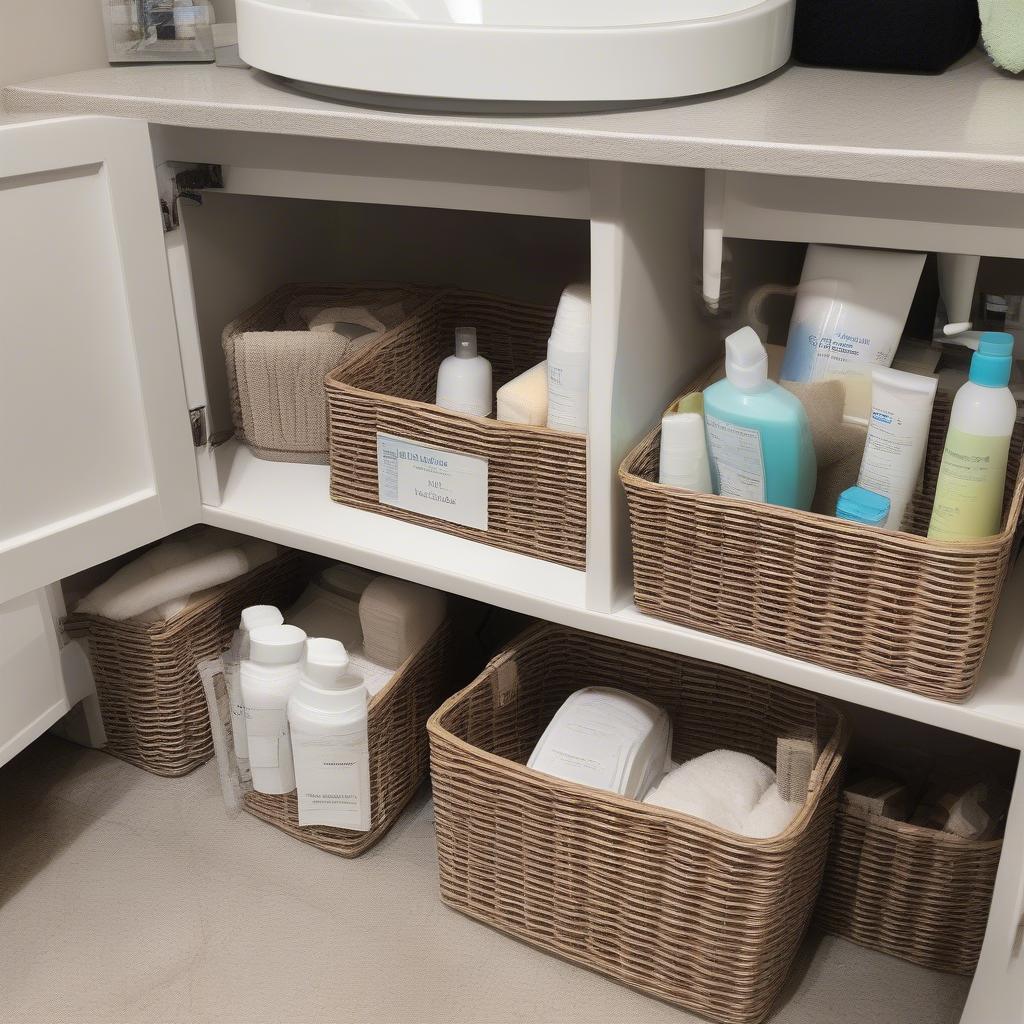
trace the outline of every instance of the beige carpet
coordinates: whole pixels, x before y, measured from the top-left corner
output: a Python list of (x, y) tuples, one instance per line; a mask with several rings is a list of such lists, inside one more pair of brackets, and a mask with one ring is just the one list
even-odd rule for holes
[[(112, 758), (46, 737), (0, 770), (0, 1019), (5, 1024), (193, 1024), (547, 1024), (690, 1024), (695, 1018), (512, 941), (443, 907), (437, 896), (431, 808), (425, 795), (375, 850), (349, 863), (296, 842), (244, 814), (231, 819), (224, 810), (212, 764), (179, 781), (158, 779)], [(929, 972), (832, 938), (810, 940), (773, 1021), (782, 1024), (956, 1024), (968, 983)]]

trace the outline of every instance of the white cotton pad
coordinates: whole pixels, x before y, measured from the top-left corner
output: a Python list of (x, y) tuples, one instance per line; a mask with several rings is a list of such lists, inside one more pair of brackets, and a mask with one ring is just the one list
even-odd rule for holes
[(379, 665), (396, 669), (411, 655), (417, 652), (443, 622), (446, 611), (446, 594), (430, 588), (387, 577), (380, 577), (366, 586), (359, 603), (359, 615), (363, 636), (363, 651), (368, 658)]

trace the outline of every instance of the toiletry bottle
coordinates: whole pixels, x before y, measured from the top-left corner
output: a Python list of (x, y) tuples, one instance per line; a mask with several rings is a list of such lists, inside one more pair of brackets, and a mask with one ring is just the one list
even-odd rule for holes
[(659, 483), (703, 493), (711, 493), (712, 488), (703, 417), (700, 413), (666, 413), (662, 420), (659, 461)]
[(477, 336), (475, 327), (457, 327), (455, 333), (455, 354), (444, 359), (439, 368), (435, 404), (451, 411), (477, 416), (486, 417), (491, 415), (493, 398), (491, 363), (477, 353)]
[(265, 605), (255, 605), (242, 610), (239, 629), (233, 634), (230, 646), (223, 659), (225, 677), (229, 696), (233, 744), (237, 762), (244, 781), (248, 781), (248, 744), (245, 711), (241, 688), (241, 662), (249, 658), (249, 637), (253, 630), (262, 626), (283, 624), (283, 616), (276, 607)]
[(368, 832), (371, 822), (367, 705), (367, 692), (361, 677), (352, 670), (344, 645), (334, 639), (312, 638), (307, 641), (305, 657), (298, 682), (288, 702), (288, 714), (295, 768), (299, 826), (322, 825)]
[(972, 357), (968, 381), (958, 390), (954, 400), (937, 483), (928, 537), (940, 540), (964, 540), (992, 536), (999, 531), (1010, 441), (1017, 416), (1017, 405), (1008, 386), (1012, 365), (1013, 335), (988, 331), (981, 336), (978, 350)]
[(704, 392), (705, 425), (713, 481), (717, 494), (805, 510), (810, 508), (815, 493), (817, 465), (806, 413), (798, 398), (767, 378), (767, 353), (753, 328), (745, 327), (726, 338), (726, 378), (711, 385)]
[(249, 658), (241, 663), (241, 688), (247, 716), (248, 747), (253, 786), (256, 791), (271, 794), (287, 794), (296, 787), (287, 716), (287, 704), (293, 688), (298, 680), (306, 636), (298, 627), (288, 625), (261, 626), (251, 633)]
[(565, 288), (560, 299), (548, 344), (547, 357), (548, 381), (548, 413), (547, 426), (560, 431), (585, 433), (588, 427), (591, 297), (589, 284), (572, 284)]

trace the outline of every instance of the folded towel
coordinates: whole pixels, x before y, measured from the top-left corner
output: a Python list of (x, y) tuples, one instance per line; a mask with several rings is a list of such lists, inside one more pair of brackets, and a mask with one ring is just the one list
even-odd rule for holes
[(362, 632), (359, 619), (358, 604), (352, 600), (328, 590), (312, 582), (295, 603), (285, 614), (285, 621), (302, 629), (309, 637), (334, 639), (341, 642), (350, 653), (362, 646)]
[(364, 654), (372, 661), (395, 670), (411, 655), (418, 651), (440, 625), (446, 614), (446, 594), (430, 588), (387, 577), (381, 577), (368, 584), (359, 602), (359, 616), (362, 629)]
[(547, 362), (543, 361), (503, 385), (496, 393), (496, 419), (500, 421), (544, 426), (547, 422), (548, 410), (548, 393)]
[(325, 309), (314, 307), (305, 307), (300, 310), (300, 314), (307, 324), (310, 332), (331, 333), (342, 335), (350, 341), (377, 335), (385, 330), (385, 325), (365, 307), (332, 307)]
[(700, 756), (672, 770), (645, 797), (643, 802), (676, 810), (707, 821), (729, 831), (740, 833), (744, 823), (765, 792), (775, 781), (775, 772), (750, 755), (730, 750), (715, 750)]
[(788, 801), (783, 798), (776, 784), (769, 786), (756, 805), (741, 824), (740, 833), (751, 838), (769, 838), (783, 833), (803, 806), (803, 801)]
[(144, 614), (170, 602), (178, 602), (200, 592), (232, 580), (271, 560), (277, 553), (276, 545), (207, 528), (185, 536), (165, 541), (141, 555), (83, 598), (76, 607), (77, 612), (96, 615), (120, 621)]
[(982, 841), (994, 839), (1002, 834), (1009, 803), (1009, 793), (993, 781), (958, 780), (951, 782), (932, 784), (911, 819), (912, 824), (943, 831), (967, 839)]

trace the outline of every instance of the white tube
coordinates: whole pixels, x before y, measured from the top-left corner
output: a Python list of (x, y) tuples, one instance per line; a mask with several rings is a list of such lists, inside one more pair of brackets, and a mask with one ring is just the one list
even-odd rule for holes
[(712, 484), (706, 442), (704, 419), (700, 413), (677, 412), (666, 414), (662, 421), (659, 462), (659, 483), (703, 493), (712, 493)]
[(917, 484), (923, 466), (937, 382), (935, 378), (882, 367), (872, 372), (872, 407), (864, 453), (857, 485), (884, 496), (890, 500), (890, 512), (882, 527), (891, 530), (903, 529), (906, 510)]

